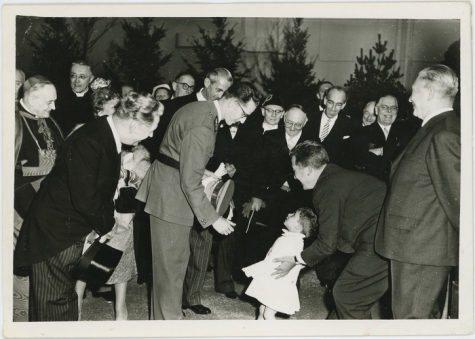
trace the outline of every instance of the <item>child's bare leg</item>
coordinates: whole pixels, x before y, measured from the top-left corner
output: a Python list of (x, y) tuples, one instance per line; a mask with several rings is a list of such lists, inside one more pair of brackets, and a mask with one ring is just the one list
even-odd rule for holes
[(82, 315), (82, 308), (83, 298), (87, 283), (79, 280), (76, 282), (75, 289), (75, 290), (78, 296), (78, 321), (81, 321)]
[(264, 319), (267, 320), (276, 320), (275, 315), (277, 312), (278, 311), (274, 310), (268, 306), (266, 306), (264, 312)]
[(262, 304), (261, 304), (259, 308), (259, 314), (257, 320), (264, 320), (264, 313), (266, 306)]

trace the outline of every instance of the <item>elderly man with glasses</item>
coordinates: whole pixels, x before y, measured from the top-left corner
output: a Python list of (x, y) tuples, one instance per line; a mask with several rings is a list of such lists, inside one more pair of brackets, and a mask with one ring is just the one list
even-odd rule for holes
[(299, 207), (306, 206), (311, 206), (310, 195), (303, 191), (301, 184), (294, 178), (289, 153), (296, 145), (306, 140), (312, 140), (311, 130), (306, 129), (307, 115), (302, 105), (291, 105), (283, 116), (284, 126), (265, 132), (261, 144), (255, 152), (259, 158), (254, 161), (260, 162), (261, 186), (267, 188), (263, 193), (262, 199), (265, 203), (265, 208), (260, 209), (258, 215), (253, 215), (251, 210), (249, 216), (259, 223), (266, 225), (259, 241), (256, 241), (255, 257), (259, 260), (263, 258), (276, 239), (281, 235), (282, 225), (287, 214)]
[(396, 157), (410, 140), (414, 134), (411, 128), (404, 121), (396, 121), (398, 113), (398, 103), (397, 98), (393, 95), (387, 93), (380, 96), (375, 107), (375, 113), (377, 118), (376, 122), (361, 129), (354, 139), (354, 143), (356, 158), (355, 163), (358, 170), (377, 177), (388, 183), (390, 164)]
[(94, 120), (94, 116), (92, 106), (92, 89), (90, 89), (90, 85), (94, 79), (94, 77), (91, 66), (84, 61), (80, 60), (72, 62), (69, 75), (70, 77), (69, 86), (64, 87), (58, 86), (58, 98), (56, 102), (56, 109), (52, 112), (52, 116), (58, 123), (65, 137), (73, 130), (76, 125), (86, 123)]

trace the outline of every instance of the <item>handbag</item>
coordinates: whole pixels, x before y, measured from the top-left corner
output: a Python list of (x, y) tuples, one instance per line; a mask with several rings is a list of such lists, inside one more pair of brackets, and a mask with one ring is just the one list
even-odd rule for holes
[(122, 256), (123, 252), (114, 248), (113, 248), (105, 243), (101, 243), (98, 237), (84, 253), (75, 265), (73, 269), (72, 279), (79, 280), (89, 283), (99, 285), (103, 285), (110, 279)]
[(137, 193), (137, 189), (133, 186), (129, 186), (130, 174), (130, 170), (125, 170), (126, 174), (125, 175), (125, 181), (126, 187), (119, 188), (119, 193), (117, 198), (115, 202), (115, 210), (120, 213), (136, 213), (140, 211), (141, 206), (141, 202), (135, 198)]

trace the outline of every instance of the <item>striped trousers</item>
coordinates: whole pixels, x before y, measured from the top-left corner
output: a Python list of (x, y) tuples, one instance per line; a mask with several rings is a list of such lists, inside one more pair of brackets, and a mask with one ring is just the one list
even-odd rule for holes
[(72, 271), (76, 263), (81, 256), (84, 243), (84, 238), (65, 250), (46, 260), (36, 263), (31, 266), (29, 297), (29, 321), (34, 322), (57, 321), (78, 321), (78, 302), (75, 287), (76, 281), (71, 278)]
[(204, 283), (214, 237), (218, 237), (218, 247), (217, 260), (215, 270), (215, 288), (218, 293), (226, 293), (234, 290), (234, 283), (231, 277), (231, 270), (233, 255), (235, 248), (235, 240), (233, 232), (227, 236), (223, 236), (212, 231), (211, 226), (204, 230), (199, 223), (195, 222), (190, 233), (190, 256), (187, 268), (183, 289), (183, 297), (182, 302), (184, 306), (192, 306), (201, 304), (200, 296)]

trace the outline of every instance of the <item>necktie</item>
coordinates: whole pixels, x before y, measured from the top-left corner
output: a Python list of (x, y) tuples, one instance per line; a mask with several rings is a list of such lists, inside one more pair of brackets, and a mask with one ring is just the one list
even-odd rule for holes
[(386, 126), (385, 128), (384, 126), (383, 130), (385, 137), (386, 141), (389, 133), (389, 132)]
[(321, 131), (320, 138), (320, 139), (322, 143), (327, 136), (328, 136), (329, 132), (330, 121), (329, 118), (323, 128), (322, 133)]

